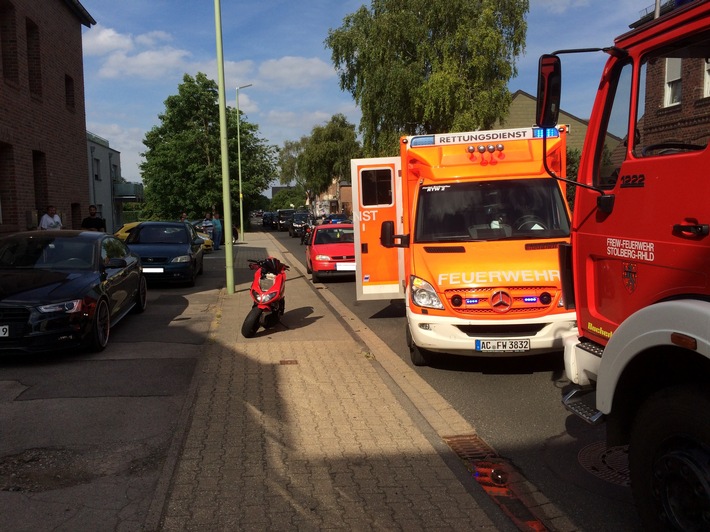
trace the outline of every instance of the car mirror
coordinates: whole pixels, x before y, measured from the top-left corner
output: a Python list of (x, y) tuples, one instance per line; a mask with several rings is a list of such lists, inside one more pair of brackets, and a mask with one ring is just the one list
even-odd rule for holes
[(112, 258), (107, 261), (104, 265), (106, 269), (119, 269), (127, 267), (127, 261), (122, 258)]

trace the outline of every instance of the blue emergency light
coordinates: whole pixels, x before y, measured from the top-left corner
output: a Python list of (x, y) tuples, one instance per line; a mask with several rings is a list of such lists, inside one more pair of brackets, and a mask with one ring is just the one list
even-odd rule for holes
[(543, 138), (544, 136), (548, 138), (556, 138), (560, 136), (558, 129), (554, 127), (550, 128), (533, 128), (533, 138)]

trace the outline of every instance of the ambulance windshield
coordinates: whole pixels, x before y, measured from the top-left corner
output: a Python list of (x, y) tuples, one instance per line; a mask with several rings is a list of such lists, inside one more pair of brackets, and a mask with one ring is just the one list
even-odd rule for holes
[(422, 243), (462, 241), (499, 240), (503, 239), (526, 240), (533, 238), (560, 238), (569, 236), (569, 220), (562, 195), (556, 182), (549, 178), (534, 179), (518, 179), (478, 182), (454, 183), (443, 185), (425, 185), (420, 188), (414, 231), (414, 243)]

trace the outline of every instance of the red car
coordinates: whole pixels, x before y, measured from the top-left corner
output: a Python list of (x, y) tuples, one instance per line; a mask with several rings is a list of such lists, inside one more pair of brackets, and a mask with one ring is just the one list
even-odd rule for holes
[(307, 272), (312, 274), (312, 282), (318, 282), (326, 276), (345, 275), (354, 275), (355, 269), (354, 228), (352, 224), (328, 224), (315, 226), (306, 244), (306, 262)]

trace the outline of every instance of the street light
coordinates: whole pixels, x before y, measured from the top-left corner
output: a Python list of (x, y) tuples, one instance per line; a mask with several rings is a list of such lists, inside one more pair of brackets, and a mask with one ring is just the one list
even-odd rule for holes
[(240, 222), (239, 235), (239, 241), (244, 243), (244, 228), (243, 205), (242, 183), (241, 172), (240, 134), (240, 120), (241, 122), (239, 107), (239, 90), (245, 88), (253, 86), (251, 84), (236, 87), (236, 100), (237, 122), (237, 137), (238, 159), (238, 173), (239, 195)]

